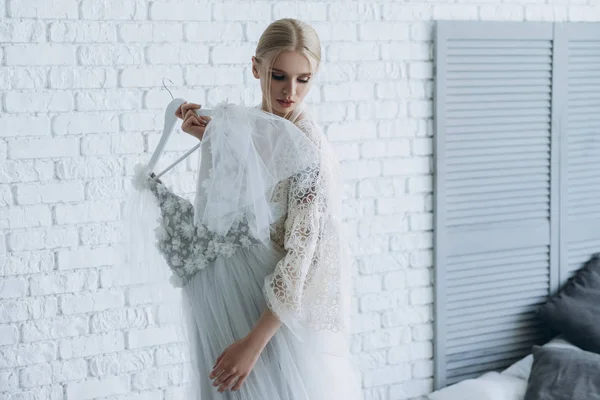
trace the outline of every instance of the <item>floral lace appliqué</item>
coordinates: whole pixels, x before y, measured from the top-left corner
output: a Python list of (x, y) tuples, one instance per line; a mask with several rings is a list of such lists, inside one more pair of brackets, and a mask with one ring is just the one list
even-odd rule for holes
[(221, 256), (230, 258), (239, 248), (247, 248), (260, 241), (250, 236), (247, 223), (239, 220), (226, 235), (218, 235), (210, 231), (203, 225), (197, 226), (194, 222), (194, 211), (192, 203), (176, 195), (166, 188), (163, 183), (148, 175), (147, 180), (149, 189), (153, 192), (158, 201), (161, 215), (158, 219), (159, 225), (155, 228), (156, 244), (173, 273), (170, 282), (176, 287), (182, 287), (199, 271), (207, 267), (210, 262)]

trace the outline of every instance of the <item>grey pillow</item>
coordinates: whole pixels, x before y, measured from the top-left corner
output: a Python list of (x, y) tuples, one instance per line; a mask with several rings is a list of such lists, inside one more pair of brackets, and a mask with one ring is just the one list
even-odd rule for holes
[(590, 260), (565, 284), (557, 294), (553, 296), (539, 309), (538, 316), (549, 328), (564, 335), (565, 339), (580, 348), (589, 351), (600, 354), (600, 254), (594, 254)]
[(547, 346), (545, 347), (533, 346), (533, 363), (527, 386), (524, 400), (600, 400), (600, 355), (582, 350)]

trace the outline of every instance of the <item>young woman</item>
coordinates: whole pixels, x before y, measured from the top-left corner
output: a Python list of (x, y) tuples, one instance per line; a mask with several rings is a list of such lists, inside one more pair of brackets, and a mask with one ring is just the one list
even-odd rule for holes
[[(280, 400), (362, 400), (360, 379), (351, 360), (349, 345), (350, 262), (340, 229), (341, 192), (337, 172), (337, 162), (320, 128), (314, 121), (304, 103), (320, 65), (321, 51), (318, 35), (308, 24), (294, 19), (281, 19), (272, 23), (261, 36), (252, 63), (252, 75), (260, 81), (263, 97), (260, 109), (290, 121), (305, 134), (319, 153), (319, 164), (278, 183), (272, 193), (271, 201), (281, 212), (281, 217), (270, 225), (271, 253), (252, 253), (252, 247), (228, 258), (217, 259), (203, 271), (201, 278), (192, 278), (187, 284), (197, 296), (192, 300), (202, 305), (196, 315), (198, 343), (197, 365), (201, 399)], [(182, 130), (202, 140), (211, 121), (210, 117), (199, 117), (194, 111), (201, 105), (185, 102), (175, 114), (183, 120)]]

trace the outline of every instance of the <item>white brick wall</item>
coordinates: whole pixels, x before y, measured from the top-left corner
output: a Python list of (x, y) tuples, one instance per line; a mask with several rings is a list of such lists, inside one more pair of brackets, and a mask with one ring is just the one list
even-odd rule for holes
[[(0, 399), (84, 399), (155, 400), (177, 397), (176, 385), (182, 380), (176, 349), (169, 343), (172, 332), (156, 324), (164, 317), (146, 304), (151, 292), (147, 288), (125, 292), (115, 273), (119, 259), (112, 246), (117, 240), (123, 189), (141, 153), (154, 150), (159, 137), (164, 107), (170, 98), (160, 85), (163, 77), (170, 78), (175, 95), (210, 106), (223, 99), (252, 105), (261, 101), (257, 83), (250, 74), (250, 59), (259, 35), (272, 19), (290, 16), (312, 23), (322, 38), (324, 53), (323, 77), (311, 96), (327, 134), (342, 159), (345, 179), (345, 220), (357, 262), (354, 267), (353, 352), (360, 367), (366, 400), (419, 399), (432, 390), (432, 176), (432, 36), (435, 19), (570, 21), (600, 21), (600, 0), (424, 0), (349, 2), (341, 0), (294, 2), (273, 1), (53, 0), (0, 0), (0, 322)], [(192, 157), (169, 173), (174, 189), (191, 195), (196, 162)], [(176, 134), (169, 145), (163, 165), (196, 143), (189, 135)]]

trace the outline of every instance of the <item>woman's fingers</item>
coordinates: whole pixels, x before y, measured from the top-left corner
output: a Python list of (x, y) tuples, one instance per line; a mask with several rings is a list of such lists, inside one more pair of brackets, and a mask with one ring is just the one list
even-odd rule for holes
[(219, 357), (217, 359), (213, 367), (214, 370), (216, 368), (223, 357), (225, 355), (226, 351), (223, 351)]
[(195, 110), (200, 109), (200, 105), (193, 103), (188, 103), (184, 103), (176, 110), (175, 115), (183, 120), (181, 127), (183, 131), (201, 140), (203, 136), (206, 126), (211, 119), (210, 117), (201, 117), (196, 114)]
[(204, 126), (206, 123), (206, 121), (202, 118), (204, 117), (200, 117), (192, 110), (188, 110), (186, 114), (184, 116), (184, 120), (188, 119), (189, 118), (193, 118), (198, 121), (200, 121)]
[(213, 386), (218, 386), (222, 385), (225, 381), (233, 375), (234, 375), (232, 372), (227, 370), (226, 372), (225, 370), (217, 376), (213, 383)]
[(187, 104), (187, 102), (185, 102), (181, 105), (180, 105), (176, 111), (175, 115), (179, 118), (183, 119), (184, 112), (183, 111), (183, 106)]
[(189, 103), (185, 102), (178, 108), (175, 114), (178, 118), (184, 119), (184, 117), (190, 109), (191, 110), (197, 109), (201, 108), (201, 106), (197, 104), (193, 103)]
[(239, 377), (239, 375), (235, 374), (233, 374), (227, 378), (223, 383), (219, 389), (221, 392), (228, 390), (235, 382)]
[(186, 119), (182, 124), (181, 129), (185, 132), (195, 137), (201, 141), (203, 136), (206, 128), (204, 124), (200, 121), (198, 117), (193, 117), (193, 116)]
[(192, 116), (190, 116), (185, 118), (183, 123), (181, 127), (184, 132), (188, 132), (188, 129), (194, 127), (200, 127), (204, 128), (205, 124), (203, 121), (201, 121), (198, 117)]
[(192, 109), (199, 109), (201, 106), (197, 104), (193, 103), (188, 103), (186, 102), (180, 106), (181, 111), (181, 115), (185, 115), (187, 112), (188, 111)]
[(239, 390), (246, 379), (247, 376), (241, 375), (243, 376), (240, 376), (237, 382), (231, 389), (232, 391), (236, 391)]
[(190, 117), (193, 117), (200, 120), (204, 126), (205, 125), (212, 119), (210, 117), (206, 116), (198, 116), (195, 112), (194, 110), (188, 110), (184, 116), (184, 120)]

